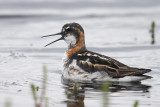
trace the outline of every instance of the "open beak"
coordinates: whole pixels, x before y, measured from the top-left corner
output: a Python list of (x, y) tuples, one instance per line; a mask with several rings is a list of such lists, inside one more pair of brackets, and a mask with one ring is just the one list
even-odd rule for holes
[[(64, 39), (62, 35), (62, 37), (44, 46), (46, 47), (51, 44), (56, 42), (60, 40), (63, 40)], [(58, 35), (59, 35), (63, 34), (61, 32), (59, 33), (54, 34), (43, 36), (42, 37), (42, 38), (47, 37)]]

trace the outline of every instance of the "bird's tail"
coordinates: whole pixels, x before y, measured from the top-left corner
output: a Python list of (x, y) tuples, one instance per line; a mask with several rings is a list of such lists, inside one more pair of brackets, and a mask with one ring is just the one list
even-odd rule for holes
[(121, 69), (118, 71), (120, 75), (119, 76), (119, 77), (130, 76), (138, 76), (142, 75), (151, 71), (151, 69), (135, 68), (131, 67), (127, 69)]

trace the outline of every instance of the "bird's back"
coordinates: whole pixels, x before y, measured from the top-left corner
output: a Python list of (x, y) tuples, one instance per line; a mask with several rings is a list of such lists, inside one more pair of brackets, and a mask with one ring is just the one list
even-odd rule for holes
[[(114, 59), (107, 56), (106, 56), (96, 53), (87, 50), (83, 50), (75, 53), (68, 57), (67, 62), (65, 65), (66, 68), (70, 68), (71, 67), (77, 72), (82, 72), (82, 71), (86, 74), (96, 74), (96, 72), (99, 76), (99, 74), (103, 75), (100, 77), (106, 77), (106, 76), (110, 78), (121, 78), (127, 76), (137, 76), (144, 75), (142, 74), (152, 71), (149, 69), (138, 68), (130, 67)], [(94, 76), (94, 79), (96, 79), (96, 76)], [(79, 73), (79, 75), (81, 74), (83, 73)], [(97, 78), (99, 77), (98, 75)]]

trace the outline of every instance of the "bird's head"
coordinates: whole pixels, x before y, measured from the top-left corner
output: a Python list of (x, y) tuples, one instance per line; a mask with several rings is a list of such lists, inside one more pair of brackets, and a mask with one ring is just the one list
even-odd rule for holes
[(79, 45), (83, 46), (81, 47), (85, 46), (84, 37), (84, 31), (82, 27), (77, 23), (67, 23), (69, 24), (65, 24), (62, 28), (61, 32), (59, 33), (54, 34), (45, 36), (42, 37), (56, 36), (54, 35), (60, 35), (62, 36), (58, 39), (46, 45), (47, 46), (60, 40), (64, 40), (68, 45), (69, 49), (71, 47), (75, 47)]

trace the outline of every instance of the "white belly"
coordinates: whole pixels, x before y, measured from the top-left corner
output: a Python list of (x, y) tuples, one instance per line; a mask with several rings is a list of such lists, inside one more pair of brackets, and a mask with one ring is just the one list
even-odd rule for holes
[(109, 79), (108, 75), (106, 74), (108, 73), (102, 74), (102, 72), (98, 72), (98, 71), (93, 73), (89, 73), (80, 68), (77, 64), (77, 62), (78, 61), (74, 60), (66, 67), (67, 60), (66, 56), (63, 60), (63, 63), (62, 74), (64, 78), (69, 79), (75, 81), (91, 81), (96, 80), (101, 81), (105, 79)]

